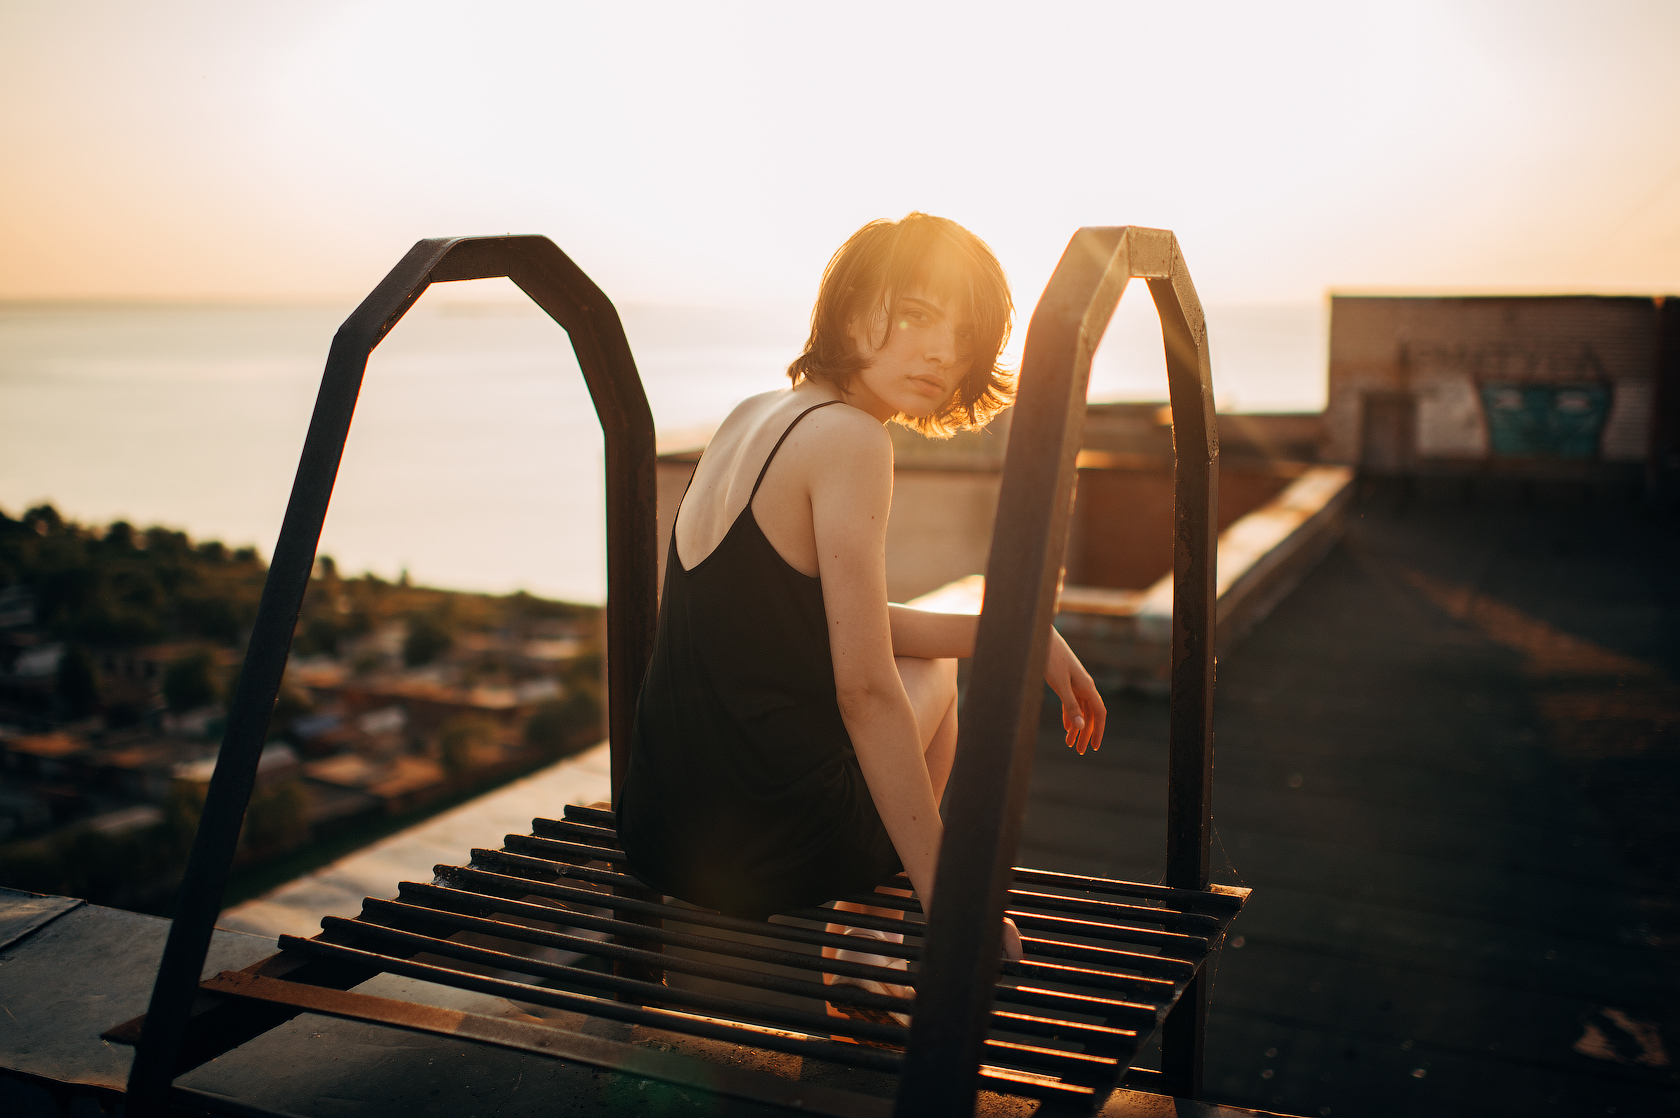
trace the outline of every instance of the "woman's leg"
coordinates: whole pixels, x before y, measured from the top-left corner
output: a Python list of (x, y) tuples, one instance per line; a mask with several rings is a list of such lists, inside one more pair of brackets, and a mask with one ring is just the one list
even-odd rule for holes
[[(941, 801), (952, 768), (957, 737), (957, 661), (953, 659), (931, 659), (896, 657), (896, 662), (915, 715), (935, 801)], [(840, 911), (864, 912), (889, 917), (898, 917), (900, 910), (841, 902), (835, 906)], [(909, 895), (901, 890), (881, 890), (896, 895)]]
[[(952, 768), (957, 735), (957, 662), (953, 659), (938, 660), (898, 657), (896, 662), (915, 715), (935, 801), (941, 800)], [(835, 911), (863, 913), (889, 918), (900, 917), (901, 909), (839, 902)], [(830, 923), (828, 931), (842, 934), (853, 929)], [(905, 890), (881, 888), (879, 892), (908, 897)], [(835, 958), (837, 949), (824, 948), (824, 957)], [(873, 957), (869, 961), (887, 962), (886, 957)]]
[(915, 713), (935, 801), (941, 801), (952, 768), (957, 738), (957, 662), (954, 658), (937, 660), (897, 657), (895, 661)]

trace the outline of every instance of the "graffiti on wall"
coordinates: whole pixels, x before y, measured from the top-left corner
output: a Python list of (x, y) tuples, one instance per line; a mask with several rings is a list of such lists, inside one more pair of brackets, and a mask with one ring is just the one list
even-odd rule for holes
[(1599, 455), (1600, 437), (1610, 412), (1612, 393), (1600, 359), (1589, 344), (1547, 347), (1497, 342), (1482, 344), (1406, 346), (1402, 360), (1417, 401), (1416, 452), (1426, 458), (1530, 457), (1593, 458)]
[(1414, 390), (1416, 397), (1416, 451), (1419, 456), (1437, 458), (1481, 458), (1488, 453), (1487, 432), (1474, 383), (1466, 377), (1449, 373), (1431, 373), (1414, 379)]
[(1498, 456), (1537, 456), (1580, 459), (1598, 456), (1600, 436), (1610, 411), (1611, 391), (1606, 384), (1540, 384), (1492, 381), (1481, 384), (1481, 396), (1486, 415), (1492, 453)]

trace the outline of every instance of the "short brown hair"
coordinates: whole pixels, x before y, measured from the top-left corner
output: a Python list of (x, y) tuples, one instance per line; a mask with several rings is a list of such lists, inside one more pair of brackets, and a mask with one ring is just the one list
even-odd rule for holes
[(966, 309), (973, 328), (970, 368), (943, 409), (923, 419), (900, 415), (894, 420), (930, 437), (947, 438), (959, 430), (980, 428), (1013, 400), (1014, 377), (997, 363), (1008, 336), (1013, 308), (1005, 275), (994, 254), (983, 241), (954, 221), (914, 211), (899, 221), (877, 220), (864, 225), (843, 244), (825, 268), (805, 350), (787, 369), (795, 385), (805, 378), (822, 378), (843, 391), (866, 363), (852, 342), (848, 328), (859, 318), (889, 311), (900, 293), (920, 281), (933, 286), (948, 307)]

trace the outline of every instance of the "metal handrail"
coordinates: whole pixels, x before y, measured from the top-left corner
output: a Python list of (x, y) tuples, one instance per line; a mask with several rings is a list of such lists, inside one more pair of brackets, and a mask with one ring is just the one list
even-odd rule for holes
[(218, 758), (179, 893), (176, 912), (158, 971), (128, 1085), (128, 1114), (141, 1118), (166, 1114), (171, 1087), (264, 741), (370, 353), (432, 283), (506, 277), (567, 330), (602, 426), (606, 468), (608, 579), (607, 630), (608, 716), (614, 796), (622, 784), (635, 697), (650, 657), (655, 624), (656, 520), (655, 439), (651, 413), (617, 311), (603, 293), (550, 239), (538, 236), (427, 239), (417, 243), (342, 325), (334, 337)]
[[(1161, 321), (1173, 418), (1175, 474), (1174, 583), (1166, 885), (1199, 891), (1208, 885), (1212, 755), (1212, 718), (1218, 441), (1204, 316), (1175, 237), (1170, 231), (1127, 227), (1086, 227), (1074, 234), (1032, 316), (1025, 346), (997, 513), (987, 568), (986, 590), (950, 791), (950, 815), (938, 866), (935, 899), (917, 983), (917, 1006), (895, 1111), (902, 1118), (956, 1118), (973, 1112), (980, 1060), (998, 976), (1002, 917), (1020, 834), (1038, 725), (1049, 628), (1061, 574), (1092, 357), (1130, 278), (1146, 279)], [(1169, 1094), (1194, 1097), (1200, 1093), (1201, 1044), (1205, 1027), (1207, 976), (1204, 969), (1163, 1025), (1163, 1086)]]

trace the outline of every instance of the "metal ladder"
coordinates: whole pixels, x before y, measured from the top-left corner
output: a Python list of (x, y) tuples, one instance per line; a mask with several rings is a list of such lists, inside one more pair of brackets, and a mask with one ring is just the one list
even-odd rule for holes
[[(1249, 891), (1208, 884), (1218, 451), (1204, 317), (1173, 234), (1160, 229), (1080, 228), (1031, 316), (1004, 473), (986, 592), (950, 791), (935, 916), (925, 923), (914, 898), (844, 896), (906, 911), (902, 922), (846, 913), (845, 924), (906, 931), (902, 947), (827, 933), (828, 908), (797, 909), (762, 922), (729, 917), (654, 895), (625, 869), (609, 807), (573, 808), (422, 882), (403, 882), (395, 899), (368, 898), (358, 919), (325, 918), (316, 938), (280, 937), (280, 952), (244, 970), (199, 980), (368, 356), (431, 283), (507, 276), (568, 331), (605, 433), (608, 555), (608, 715), (615, 799), (626, 771), (635, 694), (651, 654), (656, 613), (654, 427), (616, 309), (549, 239), (533, 236), (421, 240), (352, 314), (335, 336), (148, 1013), (105, 1034), (138, 1047), (126, 1099), (131, 1116), (164, 1115), (172, 1105), (214, 1110), (213, 1101), (174, 1083), (175, 1077), (305, 1011), (476, 1040), (814, 1114), (953, 1116), (972, 1113), (978, 1089), (1044, 1100), (1040, 1113), (1092, 1113), (1118, 1084), (1184, 1097), (1199, 1096), (1210, 962)], [(1014, 867), (1041, 707), (1043, 660), (1062, 563), (1091, 357), (1130, 278), (1145, 278), (1162, 321), (1175, 432), (1174, 608), (1165, 884), (1123, 882)], [(896, 1100), (601, 1039), (564, 1026), (589, 1016), (897, 1076)], [(383, 972), (496, 995), (560, 1015), (555, 1024), (490, 1018), (359, 994), (350, 989)], [(823, 972), (906, 983), (906, 972), (822, 958), (822, 946), (850, 946), (910, 960), (914, 1000), (823, 984)], [(1026, 958), (999, 964), (1001, 914), (1022, 928)], [(1163, 1070), (1132, 1069), (1130, 1061), (1159, 1028)], [(875, 1010), (878, 1022), (826, 1014), (824, 1000)], [(911, 1014), (910, 1028), (887, 1023), (892, 1012)]]

